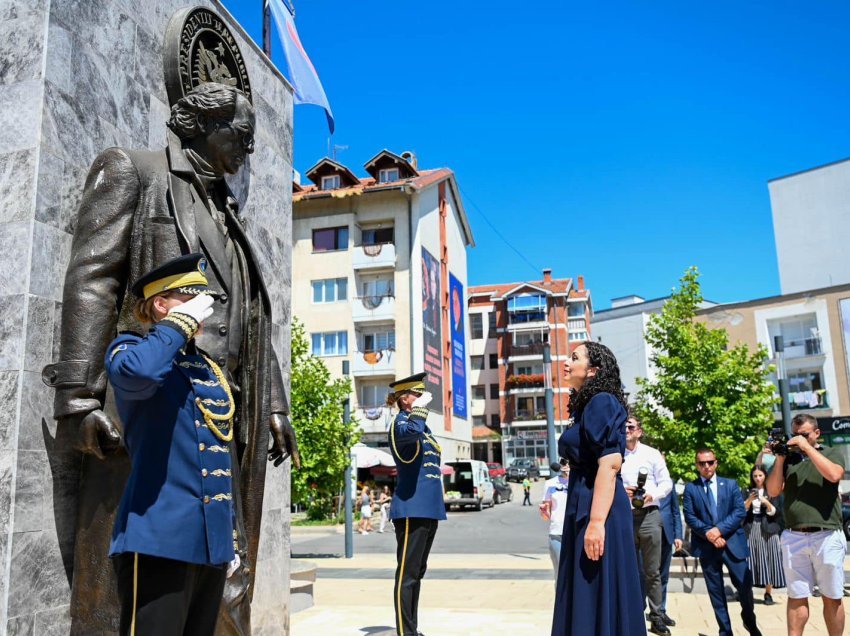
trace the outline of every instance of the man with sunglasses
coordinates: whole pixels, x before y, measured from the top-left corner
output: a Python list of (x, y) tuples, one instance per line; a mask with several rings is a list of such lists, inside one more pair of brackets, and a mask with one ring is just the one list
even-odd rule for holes
[(744, 625), (751, 636), (761, 636), (755, 617), (752, 587), (752, 575), (748, 564), (749, 548), (742, 524), (746, 514), (743, 497), (736, 481), (716, 476), (718, 461), (712, 449), (701, 449), (696, 452), (696, 466), (700, 476), (685, 486), (683, 505), (685, 519), (692, 532), (692, 555), (699, 558), (705, 582), (720, 631), (720, 636), (733, 636), (723, 582), (723, 565), (725, 564), (740, 600)]
[[(797, 414), (791, 422), (793, 436), (787, 443), (787, 450), (781, 447), (775, 449), (776, 460), (766, 482), (768, 493), (772, 498), (784, 493), (784, 518), (786, 530), (781, 535), (782, 561), (788, 589), (787, 622), (789, 636), (801, 636), (809, 617), (808, 597), (813, 595), (815, 585), (819, 588), (823, 601), (823, 612), (828, 634), (834, 636), (844, 633), (845, 617), (843, 603), (845, 540), (841, 528), (842, 516), (839, 495), (839, 483), (845, 472), (843, 455), (839, 449), (823, 447), (818, 442), (820, 435), (816, 419), (809, 414)], [(782, 451), (795, 454), (798, 461), (789, 466), (789, 458)]]
[[(663, 612), (663, 587), (661, 574), (663, 538), (663, 522), (659, 507), (659, 502), (672, 491), (673, 485), (664, 458), (658, 450), (640, 442), (643, 432), (637, 419), (631, 416), (626, 422), (626, 449), (621, 472), (623, 483), (633, 505), (634, 539), (641, 566), (642, 586), (649, 608), (650, 632), (656, 634), (670, 634), (669, 626), (674, 626), (676, 622)], [(643, 505), (634, 506), (634, 498), (638, 483), (638, 477), (643, 468), (647, 474), (644, 490)]]

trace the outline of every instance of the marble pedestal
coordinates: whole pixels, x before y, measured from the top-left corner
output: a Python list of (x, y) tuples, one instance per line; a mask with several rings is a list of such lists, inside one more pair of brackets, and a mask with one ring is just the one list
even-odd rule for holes
[[(40, 368), (58, 358), (58, 328), (64, 279), (79, 198), (89, 165), (100, 151), (110, 146), (161, 148), (164, 144), (168, 108), (162, 68), (162, 39), (172, 12), (185, 6), (207, 5), (225, 18), (237, 38), (250, 74), (257, 117), (256, 151), (238, 182), (232, 184), (242, 201), (247, 231), (252, 236), (273, 302), (274, 344), (288, 382), (291, 245), (292, 90), (217, 1), (199, 0), (0, 0), (0, 307), (0, 633), (44, 635), (69, 633), (69, 601), (78, 459), (57, 436), (52, 414), (53, 393), (41, 383)], [(283, 468), (269, 468), (253, 610), (254, 634), (280, 634), (289, 632), (289, 462)]]

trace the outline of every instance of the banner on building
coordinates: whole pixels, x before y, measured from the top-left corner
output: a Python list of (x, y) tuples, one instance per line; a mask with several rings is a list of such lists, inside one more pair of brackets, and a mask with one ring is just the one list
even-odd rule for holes
[(422, 276), (423, 347), (424, 353), (424, 370), (427, 374), (425, 381), (428, 391), (432, 393), (433, 400), (428, 407), (432, 410), (441, 412), (443, 407), (442, 398), (443, 371), (442, 366), (442, 343), (440, 297), (440, 275), (439, 262), (423, 246), (421, 268)]
[(465, 304), (463, 284), (450, 272), (449, 276), (450, 298), (451, 336), (452, 354), (451, 358), (452, 370), (452, 388), (453, 402), (452, 406), (453, 414), (463, 418), (467, 418), (466, 371), (465, 338)]

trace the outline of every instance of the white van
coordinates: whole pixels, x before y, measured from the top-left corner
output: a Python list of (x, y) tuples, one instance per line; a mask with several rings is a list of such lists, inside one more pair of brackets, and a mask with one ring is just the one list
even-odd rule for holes
[(447, 511), (452, 505), (463, 506), (473, 506), (480, 511), (486, 504), (490, 508), (495, 504), (494, 497), (495, 490), (489, 472), (489, 468), (485, 462), (476, 460), (461, 460), (446, 463), (455, 470), (451, 475), (444, 475), (444, 501)]

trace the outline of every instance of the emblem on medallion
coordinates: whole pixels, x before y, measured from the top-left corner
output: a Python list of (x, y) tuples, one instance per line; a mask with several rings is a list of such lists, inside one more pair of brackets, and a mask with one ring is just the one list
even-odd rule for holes
[(222, 18), (214, 12), (204, 7), (197, 7), (179, 10), (172, 17), (167, 27), (164, 42), (164, 73), (169, 102), (171, 106), (191, 90), (202, 83), (213, 82), (236, 87), (252, 102), (251, 89), (245, 62), (235, 38)]

